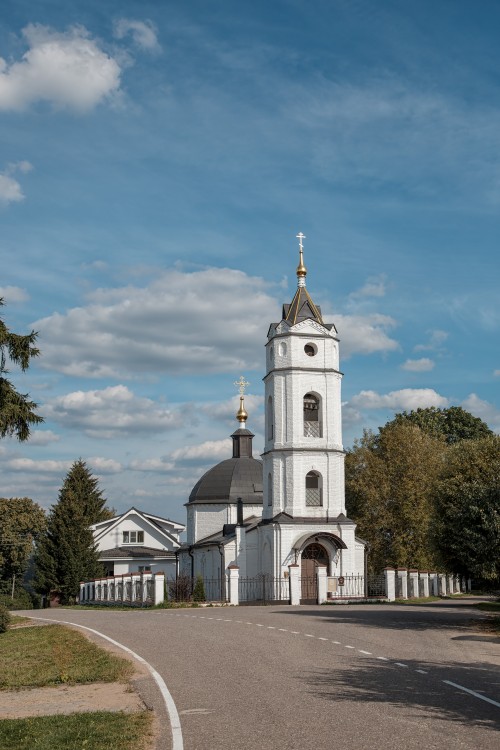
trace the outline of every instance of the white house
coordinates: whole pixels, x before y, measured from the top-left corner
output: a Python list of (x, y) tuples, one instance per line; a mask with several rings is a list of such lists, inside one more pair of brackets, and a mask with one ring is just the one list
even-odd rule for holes
[(107, 575), (121, 575), (133, 572), (164, 572), (167, 578), (176, 578), (176, 553), (181, 545), (179, 538), (185, 527), (184, 525), (137, 509), (133, 507), (126, 512), (116, 517), (91, 526), (99, 554)]
[(320, 307), (315, 305), (306, 288), (302, 241), (303, 235), (299, 235), (300, 242), (297, 290), (291, 303), (284, 305), (281, 322), (270, 324), (266, 347), (265, 404), (265, 444), (261, 462), (252, 455), (252, 433), (247, 429), (243, 395), (245, 383), (241, 381), (240, 409), (237, 415), (239, 427), (233, 434), (233, 456), (211, 468), (193, 488), (187, 506), (187, 542), (179, 552), (181, 570), (192, 577), (199, 574), (216, 589), (230, 564), (238, 566), (240, 580), (266, 574), (277, 581), (288, 577), (290, 566), (299, 566), (303, 584), (302, 601), (313, 600), (316, 594), (307, 590), (318, 566), (325, 566), (328, 577), (364, 576), (365, 543), (355, 536), (355, 523), (345, 516), (344, 453), (342, 442), (341, 384), (342, 374), (339, 369), (339, 339), (335, 325), (323, 321)]

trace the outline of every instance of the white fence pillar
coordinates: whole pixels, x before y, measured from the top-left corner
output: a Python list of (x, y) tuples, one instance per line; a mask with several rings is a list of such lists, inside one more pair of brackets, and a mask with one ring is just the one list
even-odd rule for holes
[(137, 595), (137, 591), (138, 587), (136, 586), (136, 582), (140, 581), (140, 573), (131, 573), (131, 604), (140, 603), (140, 599)]
[(232, 606), (239, 606), (239, 567), (235, 565), (229, 565), (227, 571), (228, 569), (229, 583), (229, 604)]
[(79, 596), (79, 602), (80, 604), (84, 602), (85, 600), (85, 584), (84, 582), (80, 582), (79, 587), (80, 585)]
[(429, 573), (426, 571), (420, 571), (419, 575), (421, 586), (421, 595), (424, 597), (429, 597)]
[(317, 568), (317, 575), (318, 597), (318, 604), (321, 604), (327, 600), (327, 570), (326, 566), (319, 565)]
[(154, 604), (157, 605), (164, 603), (165, 583), (165, 576), (164, 572), (157, 572), (154, 576)]
[(460, 576), (456, 575), (454, 577), (454, 593), (456, 593), (457, 594), (461, 592), (460, 580)]
[(399, 587), (399, 598), (408, 599), (408, 572), (406, 568), (398, 568), (397, 572)]
[(447, 591), (446, 588), (446, 575), (442, 573), (438, 574), (439, 582), (439, 595), (442, 596), (446, 596)]
[(454, 593), (454, 579), (453, 574), (448, 574), (447, 577), (447, 591), (450, 595)]
[(395, 572), (394, 568), (390, 567), (386, 567), (384, 570), (385, 580), (385, 590), (386, 596), (388, 601), (394, 601), (396, 597), (396, 589)]
[(298, 564), (290, 564), (289, 567), (290, 600), (291, 605), (299, 605), (301, 597), (301, 584), (299, 574), (300, 569)]
[(436, 571), (430, 571), (429, 574), (429, 592), (431, 596), (439, 596), (438, 581), (438, 577)]
[(410, 585), (409, 596), (411, 598), (419, 598), (418, 577), (418, 570), (414, 569), (411, 569), (408, 571), (409, 575), (409, 581)]

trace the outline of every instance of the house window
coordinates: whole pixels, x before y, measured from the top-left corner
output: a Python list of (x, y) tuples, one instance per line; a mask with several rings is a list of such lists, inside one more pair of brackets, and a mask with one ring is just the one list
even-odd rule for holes
[(312, 471), (306, 475), (306, 506), (311, 507), (322, 507), (322, 497), (321, 478), (318, 472)]
[(139, 573), (150, 573), (151, 571), (151, 566), (149, 565), (138, 566)]
[(314, 393), (307, 393), (303, 399), (304, 437), (322, 437), (322, 430), (321, 415), (320, 400)]
[(272, 506), (273, 504), (273, 481), (271, 473), (269, 473), (268, 476), (268, 506)]
[(122, 531), (122, 538), (123, 544), (144, 544), (144, 531)]

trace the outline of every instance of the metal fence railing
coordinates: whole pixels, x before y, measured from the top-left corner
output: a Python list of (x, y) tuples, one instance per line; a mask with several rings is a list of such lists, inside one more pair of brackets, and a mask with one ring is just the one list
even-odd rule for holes
[(240, 578), (238, 584), (238, 596), (240, 604), (250, 603), (255, 604), (262, 604), (282, 602), (287, 604), (290, 600), (289, 578), (274, 577), (269, 574), (260, 574), (254, 577)]

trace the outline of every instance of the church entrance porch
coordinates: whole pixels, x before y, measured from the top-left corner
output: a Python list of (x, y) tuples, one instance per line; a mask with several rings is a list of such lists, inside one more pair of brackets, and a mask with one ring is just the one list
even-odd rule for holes
[(325, 566), (328, 570), (329, 564), (329, 556), (327, 550), (320, 544), (314, 542), (309, 544), (303, 549), (301, 557), (301, 604), (316, 604), (318, 599), (318, 587), (317, 570), (318, 566)]

